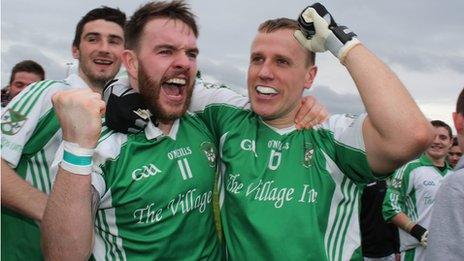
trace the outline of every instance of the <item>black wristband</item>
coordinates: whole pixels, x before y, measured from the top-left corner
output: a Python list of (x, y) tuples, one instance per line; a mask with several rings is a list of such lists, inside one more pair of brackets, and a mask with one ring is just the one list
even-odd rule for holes
[(418, 224), (416, 224), (411, 228), (410, 235), (411, 235), (416, 238), (420, 243), (422, 238), (422, 237), (427, 230), (423, 227)]

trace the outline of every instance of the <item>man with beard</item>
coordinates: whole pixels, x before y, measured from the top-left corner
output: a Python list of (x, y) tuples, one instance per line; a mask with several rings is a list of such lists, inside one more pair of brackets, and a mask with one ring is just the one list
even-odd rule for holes
[[(142, 116), (152, 114), (157, 118), (152, 118), (144, 132), (128, 135), (103, 130), (99, 141), (98, 136), (101, 125), (99, 117), (106, 107), (99, 96), (86, 90), (62, 92), (54, 96), (54, 103), (64, 134), (62, 157), (58, 158), (61, 166), (47, 208), (42, 227), (44, 232), (43, 239), (46, 257), (60, 259), (75, 258), (84, 259), (89, 256), (95, 238), (93, 256), (97, 259), (134, 259), (219, 260), (224, 255), (214, 226), (213, 211), (211, 206), (213, 185), (216, 171), (216, 160), (218, 139), (214, 139), (204, 123), (196, 116), (186, 112), (189, 105), (197, 70), (196, 58), (198, 54), (196, 42), (198, 31), (194, 17), (183, 1), (175, 1), (170, 3), (158, 2), (147, 3), (135, 12), (125, 29), (126, 49), (121, 56), (129, 76), (129, 84), (139, 91), (150, 112), (137, 111)], [(305, 128), (312, 117), (303, 116), (299, 122)], [(314, 113), (316, 122), (326, 114), (315, 109)], [(235, 99), (247, 104), (249, 99), (234, 94)], [(300, 112), (304, 113), (312, 106), (301, 106)], [(82, 125), (75, 128), (76, 122)], [(92, 226), (96, 227), (94, 236)]]
[[(240, 99), (210, 105), (206, 95), (193, 102), (200, 115), (220, 143), (221, 169), (224, 176), (221, 214), (228, 257), (233, 260), (348, 260), (360, 253), (360, 240), (358, 218), (358, 203), (362, 185), (392, 171), (424, 150), (432, 139), (431, 127), (398, 78), (374, 55), (363, 46), (346, 27), (338, 26), (322, 5), (316, 4), (307, 8), (300, 16), (300, 28), (296, 21), (284, 18), (269, 20), (261, 24), (252, 45), (248, 73), (248, 88), (251, 104), (244, 107)], [(311, 130), (297, 131), (293, 123), (303, 91), (311, 87), (317, 71), (313, 52), (321, 52), (328, 50), (337, 56), (354, 78), (369, 115), (334, 115), (325, 123)]]
[(451, 173), (451, 168), (446, 161), (447, 154), (451, 145), (452, 135), (452, 131), (449, 125), (439, 120), (434, 120), (430, 122), (434, 128), (436, 136), (432, 143), (425, 152), (417, 159), (409, 162), (397, 170), (392, 177), (383, 202), (383, 215), (385, 220), (394, 224), (400, 228), (399, 232), (400, 238), (400, 248), (402, 260), (424, 260), (425, 257), (424, 252), (427, 245), (428, 230), (430, 223), (430, 219), (435, 199), (436, 194), (443, 179)]
[(186, 112), (189, 105), (197, 70), (197, 42), (198, 30), (194, 16), (183, 1), (167, 2), (150, 2), (141, 7), (133, 14), (125, 29), (126, 49), (121, 55), (129, 76), (130, 85), (139, 90), (150, 112), (157, 116), (142, 132), (130, 135), (103, 131), (100, 137), (101, 116), (106, 107), (99, 94), (84, 89), (57, 93), (52, 100), (63, 130), (63, 151), (59, 169), (42, 224), (44, 253), (47, 258), (57, 260), (86, 260), (93, 250), (93, 256), (98, 260), (114, 259), (129, 260), (222, 260), (223, 250), (215, 228), (211, 203), (216, 169), (216, 142), (202, 121), (197, 117)]
[(73, 88), (81, 88), (92, 92), (100, 93), (106, 82), (113, 78), (119, 70), (121, 62), (120, 55), (123, 50), (124, 42), (123, 29), (126, 18), (125, 14), (118, 9), (103, 7), (91, 10), (83, 17), (77, 25), (72, 46), (72, 54), (79, 62), (79, 72), (61, 81), (48, 80), (32, 84), (8, 104), (2, 116), (2, 162), (1, 166), (2, 174), (1, 194), (2, 198), (2, 260), (38, 260), (43, 258), (40, 249), (40, 236), (37, 222), (41, 222), (47, 199), (47, 195), (51, 189), (51, 182), (54, 178), (56, 170), (51, 169), (51, 164), (62, 139), (62, 133), (51, 103), (51, 97), (58, 91)]

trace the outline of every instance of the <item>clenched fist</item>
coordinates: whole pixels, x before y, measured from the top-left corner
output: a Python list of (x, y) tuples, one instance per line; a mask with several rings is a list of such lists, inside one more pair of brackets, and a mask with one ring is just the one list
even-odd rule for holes
[(99, 93), (95, 93), (89, 88), (56, 92), (57, 93), (52, 97), (52, 102), (63, 132), (63, 139), (69, 142), (77, 143), (80, 147), (87, 148), (95, 148), (99, 138), (102, 125), (101, 118), (105, 112), (105, 104)]

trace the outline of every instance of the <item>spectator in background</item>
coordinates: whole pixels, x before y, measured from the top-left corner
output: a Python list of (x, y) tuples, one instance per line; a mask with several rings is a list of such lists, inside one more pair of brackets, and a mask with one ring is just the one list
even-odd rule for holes
[(11, 99), (20, 93), (25, 87), (34, 82), (41, 81), (45, 79), (45, 72), (41, 65), (32, 60), (25, 60), (18, 63), (13, 67), (10, 78), (9, 85), (1, 90), (1, 106), (4, 107), (8, 104)]
[(451, 173), (451, 168), (445, 159), (451, 146), (452, 132), (450, 126), (439, 120), (430, 121), (434, 127), (436, 135), (435, 139), (423, 155), (419, 158), (409, 162), (407, 164), (395, 171), (385, 197), (383, 205), (383, 215), (386, 221), (391, 222), (400, 228), (400, 248), (402, 260), (425, 260), (424, 250), (427, 245), (427, 238), (432, 208), (434, 204), (436, 193), (444, 177)]
[(457, 137), (453, 137), (452, 147), (450, 149), (448, 153), (448, 161), (452, 168), (454, 168), (458, 162), (462, 155), (462, 150), (458, 143), (458, 141)]
[(66, 79), (57, 81), (53, 80), (41, 81), (26, 88), (22, 94), (7, 105), (1, 117), (2, 144), (1, 167), (1, 202), (2, 206), (1, 221), (1, 260), (39, 260), (43, 259), (40, 247), (40, 233), (38, 224), (42, 219), (48, 197), (56, 171), (50, 167), (62, 139), (62, 133), (52, 105), (51, 98), (56, 91), (74, 88), (89, 88), (97, 93), (101, 92), (105, 84), (115, 76), (119, 70), (121, 64), (120, 55), (124, 48), (124, 39), (123, 30), (126, 20), (125, 14), (118, 9), (102, 7), (89, 11), (79, 22), (76, 27), (72, 50), (73, 57), (79, 60), (78, 73), (69, 75)]
[[(429, 240), (429, 245), (426, 251), (426, 260), (434, 261), (436, 260), (459, 261), (464, 259), (464, 249), (462, 246), (462, 240), (464, 237), (464, 209), (463, 205), (464, 199), (464, 158), (461, 158), (454, 169), (455, 173), (446, 178), (442, 183), (436, 195), (436, 199), (434, 205), (429, 229), (430, 233)], [(461, 151), (464, 151), (464, 88), (460, 94), (457, 101), (456, 110), (453, 114), (454, 125), (456, 129), (458, 141)]]

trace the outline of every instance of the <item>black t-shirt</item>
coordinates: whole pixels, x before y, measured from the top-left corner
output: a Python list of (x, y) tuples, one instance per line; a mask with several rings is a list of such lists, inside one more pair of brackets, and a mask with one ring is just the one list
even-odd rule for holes
[(377, 182), (369, 184), (365, 187), (361, 200), (360, 226), (361, 228), (361, 244), (364, 257), (368, 257), (375, 258), (387, 256), (393, 253), (399, 252), (399, 236), (397, 227), (393, 224), (385, 222), (382, 216), (382, 205), (384, 197), (386, 193), (386, 181), (377, 181)]

